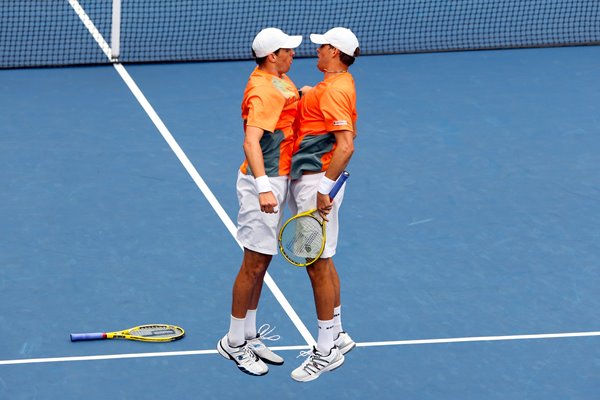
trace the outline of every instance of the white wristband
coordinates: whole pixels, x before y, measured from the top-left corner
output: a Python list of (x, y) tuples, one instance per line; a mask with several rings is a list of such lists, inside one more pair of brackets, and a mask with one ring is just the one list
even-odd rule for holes
[(318, 192), (324, 194), (329, 194), (335, 184), (335, 181), (330, 179), (325, 176), (324, 175), (319, 183), (318, 190)]
[(265, 175), (255, 178), (255, 182), (257, 190), (260, 193), (268, 192), (272, 191), (272, 190), (269, 179), (267, 175)]

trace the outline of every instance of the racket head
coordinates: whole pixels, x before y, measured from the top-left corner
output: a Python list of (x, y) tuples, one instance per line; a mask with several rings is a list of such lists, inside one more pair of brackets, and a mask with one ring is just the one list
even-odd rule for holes
[(125, 339), (152, 342), (166, 342), (178, 340), (184, 337), (185, 331), (180, 327), (172, 325), (162, 324), (148, 324), (134, 327), (123, 331), (106, 333), (106, 339)]
[(324, 250), (326, 239), (325, 226), (322, 220), (313, 215), (317, 210), (312, 210), (307, 212), (299, 214), (287, 220), (280, 231), (279, 238), (279, 247), (282, 254), (287, 261), (296, 266), (303, 267), (310, 265), (316, 261), (322, 254)]

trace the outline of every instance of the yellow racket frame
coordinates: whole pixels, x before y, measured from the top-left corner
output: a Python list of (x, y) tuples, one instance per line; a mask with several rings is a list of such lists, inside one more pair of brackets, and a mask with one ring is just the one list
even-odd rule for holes
[[(178, 340), (184, 337), (185, 331), (180, 327), (172, 325), (158, 324), (149, 324), (133, 327), (125, 330), (114, 332), (110, 332), (106, 333), (106, 339), (122, 339), (142, 341), (149, 342), (168, 342)], [(164, 338), (154, 338), (150, 337), (138, 336), (131, 334), (131, 331), (135, 331), (137, 329), (146, 329), (150, 327), (153, 327), (165, 329), (171, 329), (179, 333), (172, 337)]]

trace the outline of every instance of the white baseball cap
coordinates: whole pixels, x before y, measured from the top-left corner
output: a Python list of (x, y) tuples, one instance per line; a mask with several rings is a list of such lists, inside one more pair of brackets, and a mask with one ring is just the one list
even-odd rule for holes
[(356, 50), (359, 46), (359, 43), (357, 38), (351, 30), (341, 27), (335, 27), (323, 34), (310, 34), (310, 40), (316, 44), (329, 44), (346, 54), (353, 57)]
[(288, 48), (292, 49), (298, 47), (302, 41), (302, 36), (291, 36), (276, 28), (265, 28), (257, 34), (253, 42), (252, 46), (257, 58), (262, 58), (272, 53), (281, 48)]

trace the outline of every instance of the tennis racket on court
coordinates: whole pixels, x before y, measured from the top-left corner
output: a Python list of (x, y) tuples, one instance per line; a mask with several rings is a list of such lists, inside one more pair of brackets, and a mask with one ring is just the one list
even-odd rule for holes
[(71, 341), (101, 340), (106, 339), (124, 339), (151, 342), (167, 342), (181, 339), (185, 334), (184, 330), (180, 327), (171, 325), (161, 324), (148, 324), (134, 327), (120, 331), (104, 333), (73, 333), (70, 335)]
[[(308, 266), (315, 262), (323, 253), (326, 241), (326, 230), (325, 221), (317, 215), (317, 209), (311, 210), (298, 214), (287, 220), (280, 231), (278, 240), (281, 253), (287, 261), (296, 266), (303, 267)], [(337, 180), (329, 194), (332, 201), (350, 175), (345, 170)]]

